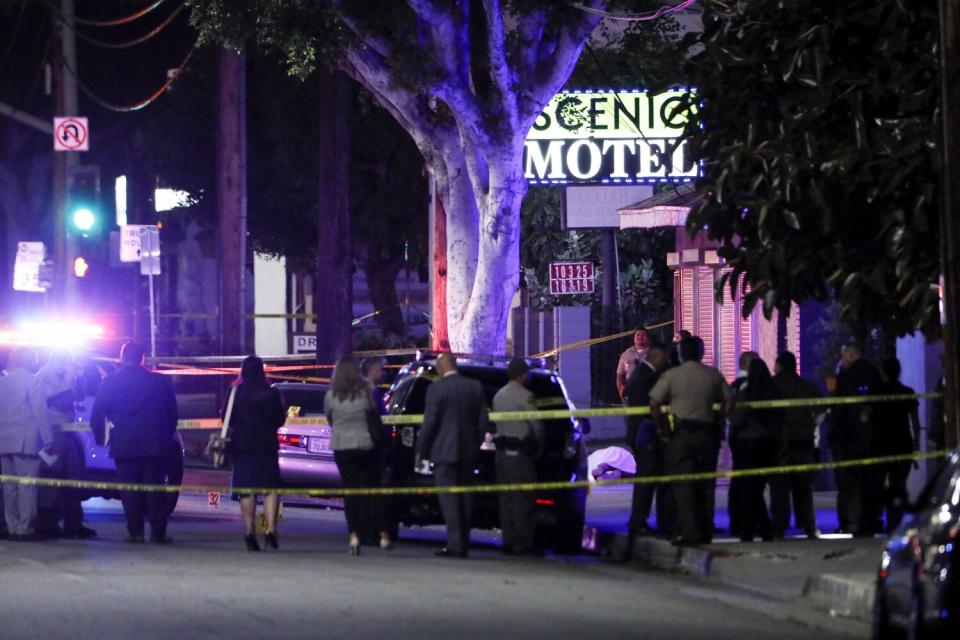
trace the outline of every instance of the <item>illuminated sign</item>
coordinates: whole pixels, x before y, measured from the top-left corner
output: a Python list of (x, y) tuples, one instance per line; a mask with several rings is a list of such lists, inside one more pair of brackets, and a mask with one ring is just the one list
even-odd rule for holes
[(688, 90), (672, 90), (656, 94), (641, 92), (568, 92), (557, 94), (537, 118), (526, 139), (523, 159), (526, 180), (532, 184), (646, 184), (662, 182), (690, 182), (701, 174), (699, 165), (688, 158), (687, 143), (679, 139), (688, 120), (688, 112), (679, 110)]
[(594, 265), (589, 262), (559, 262), (549, 264), (550, 284), (550, 293), (554, 295), (575, 294), (585, 293), (590, 294), (594, 292)]

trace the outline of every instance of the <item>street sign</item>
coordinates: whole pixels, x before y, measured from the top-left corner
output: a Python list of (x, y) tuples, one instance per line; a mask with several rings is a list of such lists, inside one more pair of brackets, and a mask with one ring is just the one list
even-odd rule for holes
[(592, 294), (594, 290), (594, 265), (589, 262), (559, 262), (549, 264), (550, 286), (550, 294), (555, 295), (578, 294)]
[(54, 151), (89, 151), (89, 134), (88, 119), (84, 117), (54, 117)]
[(41, 242), (19, 242), (14, 266), (13, 289), (18, 291), (37, 292), (42, 293), (47, 289), (41, 285), (40, 278), (41, 267), (45, 257), (45, 245)]
[[(156, 226), (148, 225), (144, 225), (138, 230), (139, 240), (139, 257), (142, 275), (159, 275), (161, 272), (159, 230)], [(123, 246), (121, 243), (121, 253)]]
[(293, 334), (293, 353), (312, 353), (316, 352), (316, 334)]
[(140, 234), (142, 229), (149, 227), (151, 225), (121, 225), (120, 230), (119, 256), (120, 262), (140, 262), (141, 256)]

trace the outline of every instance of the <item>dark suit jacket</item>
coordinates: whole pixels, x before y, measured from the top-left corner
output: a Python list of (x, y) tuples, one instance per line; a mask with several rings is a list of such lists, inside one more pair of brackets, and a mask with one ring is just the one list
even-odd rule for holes
[[(624, 393), (625, 404), (632, 407), (641, 406), (646, 406), (650, 404), (650, 392), (660, 376), (661, 371), (655, 369), (642, 362), (634, 368), (626, 383)], [(627, 428), (627, 435), (626, 444), (631, 447), (643, 447), (656, 445), (658, 441), (655, 423), (647, 416), (628, 416), (626, 420)]]
[(175, 394), (169, 377), (153, 373), (140, 366), (124, 365), (115, 373), (107, 377), (98, 388), (91, 415), (91, 427), (98, 443), (103, 443), (105, 435), (105, 418), (114, 423), (110, 435), (110, 456), (115, 459), (168, 456), (172, 449), (178, 418)]
[(277, 431), (286, 422), (286, 413), (279, 391), (266, 385), (259, 386), (241, 383), (237, 389), (231, 419), (233, 431), (230, 442), (233, 453), (258, 453), (266, 455), (276, 455), (279, 447)]
[(488, 408), (485, 394), (481, 382), (456, 373), (445, 377), (433, 383), (427, 391), (424, 421), (418, 435), (417, 454), (437, 464), (473, 464), (478, 456), (480, 446), (486, 430)]

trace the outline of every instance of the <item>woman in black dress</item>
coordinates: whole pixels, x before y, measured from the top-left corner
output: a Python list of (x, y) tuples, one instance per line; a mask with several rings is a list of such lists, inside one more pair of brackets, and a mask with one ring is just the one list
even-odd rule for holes
[[(281, 484), (279, 474), (277, 430), (284, 424), (286, 416), (282, 400), (278, 391), (270, 387), (266, 379), (262, 360), (255, 356), (249, 356), (243, 361), (240, 376), (234, 385), (235, 395), (230, 421), (231, 431), (230, 447), (234, 458), (232, 483), (235, 495), (239, 496), (246, 532), (245, 540), (248, 551), (261, 551), (255, 533), (256, 495), (244, 491), (245, 488), (278, 489)], [(278, 548), (276, 528), (279, 508), (279, 494), (275, 491), (267, 491), (263, 497), (266, 526), (265, 545), (273, 550)]]

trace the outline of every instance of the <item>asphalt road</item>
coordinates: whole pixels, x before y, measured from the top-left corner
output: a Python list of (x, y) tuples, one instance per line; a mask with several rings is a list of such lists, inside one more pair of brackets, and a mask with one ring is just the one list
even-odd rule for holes
[(30, 543), (0, 541), (0, 638), (135, 638), (142, 639), (231, 638), (566, 638), (822, 638), (830, 635), (793, 619), (768, 615), (751, 599), (680, 576), (639, 572), (590, 557), (515, 560), (499, 556), (492, 531), (475, 536), (480, 543), (467, 560), (436, 559), (432, 554), (442, 535), (437, 528), (402, 530), (403, 539), (392, 552), (366, 547), (358, 559), (347, 555), (342, 511), (288, 508), (280, 530), (280, 552), (247, 553), (243, 546), (238, 506), (229, 501), (214, 510), (204, 496), (184, 496), (170, 525), (173, 546), (133, 545), (122, 542), (124, 526), (117, 502), (88, 501), (88, 522), (101, 533), (97, 540)]

